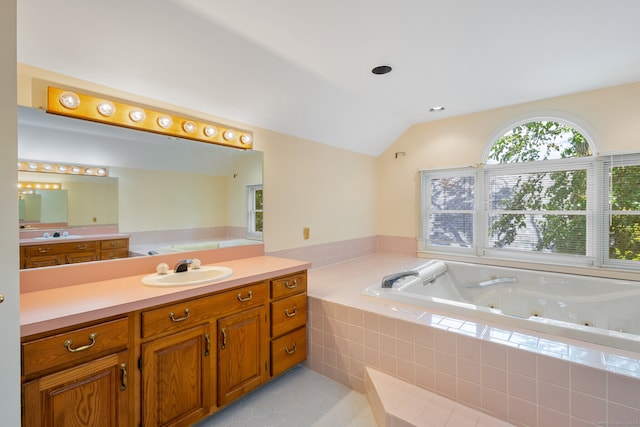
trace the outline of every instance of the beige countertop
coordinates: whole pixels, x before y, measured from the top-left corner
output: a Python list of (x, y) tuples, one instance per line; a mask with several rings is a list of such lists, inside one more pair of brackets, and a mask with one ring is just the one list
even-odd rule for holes
[(222, 265), (233, 269), (234, 273), (228, 278), (209, 284), (190, 286), (154, 287), (142, 284), (141, 279), (151, 273), (61, 287), (22, 293), (20, 297), (20, 314), (21, 336), (26, 336), (103, 318), (127, 313), (161, 304), (216, 292), (282, 275), (308, 269), (311, 263), (302, 261), (266, 256), (259, 256), (249, 258), (230, 260), (208, 265)]

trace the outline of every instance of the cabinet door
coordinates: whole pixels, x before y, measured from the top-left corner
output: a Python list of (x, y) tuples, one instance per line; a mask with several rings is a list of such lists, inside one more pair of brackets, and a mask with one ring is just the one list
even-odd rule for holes
[(40, 378), (30, 382), (23, 384), (23, 427), (116, 427), (129, 425), (128, 418), (129, 389), (128, 384), (128, 361), (127, 350)]
[(142, 426), (189, 426), (209, 412), (211, 384), (211, 366), (209, 325), (205, 324), (158, 339), (142, 345), (142, 420)]
[(265, 307), (261, 306), (232, 315), (218, 320), (218, 402), (219, 406), (225, 405), (263, 383), (267, 378), (267, 370), (268, 356), (266, 346), (268, 342), (267, 317)]

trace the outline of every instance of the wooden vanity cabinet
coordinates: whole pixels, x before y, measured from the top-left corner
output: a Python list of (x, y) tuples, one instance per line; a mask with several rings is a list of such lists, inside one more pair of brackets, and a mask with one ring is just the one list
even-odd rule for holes
[(104, 260), (126, 258), (129, 256), (129, 238), (119, 238), (117, 239), (109, 239), (100, 241), (100, 248), (99, 259)]
[(259, 282), (219, 293), (180, 302), (141, 312), (142, 357), (141, 361), (142, 391), (142, 426), (188, 426), (219, 406), (223, 406), (263, 383), (268, 377), (268, 317), (266, 307), (268, 295), (266, 282)]
[(96, 261), (98, 258), (98, 246), (96, 241), (78, 241), (80, 242), (54, 243), (44, 243), (39, 245), (27, 246), (24, 247), (24, 268), (31, 268), (75, 263), (80, 262)]
[(36, 245), (25, 245), (20, 247), (20, 268), (33, 268), (102, 260), (121, 258), (125, 258), (129, 256), (129, 237), (122, 238), (97, 240), (82, 240), (74, 242), (56, 241), (49, 241)]
[(240, 286), (214, 293), (139, 310), (120, 317), (90, 323), (24, 338), (22, 342), (22, 401), (23, 426), (189, 426), (306, 359), (307, 281), (306, 270), (298, 273)]
[(59, 426), (131, 426), (129, 407), (133, 397), (129, 383), (130, 363), (128, 318), (121, 318), (22, 341), (22, 427)]
[(276, 376), (305, 360), (307, 352), (306, 335), (307, 311), (307, 278), (306, 271), (294, 274), (276, 278), (270, 281), (271, 300), (270, 304), (271, 318), (271, 337), (270, 346), (271, 368), (271, 376)]

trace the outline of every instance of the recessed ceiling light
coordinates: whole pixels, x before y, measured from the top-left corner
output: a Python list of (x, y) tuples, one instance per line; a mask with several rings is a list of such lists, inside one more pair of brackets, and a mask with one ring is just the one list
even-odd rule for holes
[(445, 107), (441, 106), (437, 106), (435, 107), (431, 107), (429, 110), (429, 112), (440, 112), (445, 110)]
[(389, 73), (392, 69), (393, 68), (387, 65), (381, 65), (373, 68), (371, 71), (373, 74), (380, 75)]

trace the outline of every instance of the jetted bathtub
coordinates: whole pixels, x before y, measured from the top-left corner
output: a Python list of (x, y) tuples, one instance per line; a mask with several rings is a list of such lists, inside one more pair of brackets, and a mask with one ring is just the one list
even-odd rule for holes
[(392, 287), (384, 287), (382, 282), (368, 287), (363, 293), (370, 296), (411, 304), (482, 320), (505, 324), (636, 352), (640, 351), (640, 282), (600, 278), (455, 262), (432, 260), (412, 271), (408, 276), (387, 280), (387, 286), (392, 282)]

